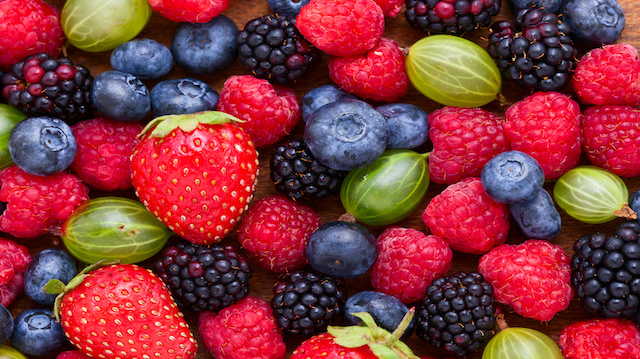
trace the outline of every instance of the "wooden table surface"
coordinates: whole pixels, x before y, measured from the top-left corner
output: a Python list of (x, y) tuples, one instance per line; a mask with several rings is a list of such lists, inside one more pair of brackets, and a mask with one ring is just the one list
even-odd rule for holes
[[(511, 326), (522, 326), (540, 330), (557, 340), (562, 329), (568, 324), (590, 317), (582, 308), (580, 303), (574, 299), (568, 309), (557, 314), (551, 321), (543, 323), (514, 314), (509, 307), (504, 307), (507, 322)], [(552, 242), (563, 247), (569, 255), (573, 254), (572, 243), (581, 236), (599, 231), (610, 233), (618, 221), (613, 221), (603, 225), (588, 225), (573, 219), (561, 211), (562, 218), (562, 231)], [(232, 0), (227, 10), (222, 13), (231, 18), (241, 30), (249, 20), (271, 13), (266, 0)], [(419, 31), (411, 28), (407, 23), (402, 13), (394, 18), (387, 18), (384, 36), (392, 39), (406, 48), (425, 35)], [(626, 14), (626, 26), (618, 42), (625, 42), (640, 48), (640, 3), (635, 0), (619, 0)], [(208, 83), (219, 92), (228, 76), (250, 73), (236, 60), (226, 71), (206, 76), (192, 74), (176, 65), (165, 79), (173, 78), (196, 77)], [(70, 47), (67, 55), (75, 61), (88, 67), (94, 76), (104, 71), (111, 70), (109, 62), (110, 51), (95, 53), (86, 52)], [(307, 77), (291, 86), (300, 98), (311, 88), (331, 83), (327, 68), (328, 56), (324, 55), (321, 61)], [(154, 13), (149, 23), (137, 38), (151, 38), (169, 46), (175, 24)], [(269, 161), (273, 147), (260, 149), (260, 173), (255, 200), (278, 193), (269, 178)], [(254, 275), (250, 284), (250, 294), (268, 300), (272, 298), (272, 287), (279, 275), (254, 269)], [(324, 222), (335, 220), (344, 212), (338, 195), (324, 200), (310, 203)], [(442, 191), (445, 186), (432, 183), (422, 203), (410, 217), (397, 224), (427, 231), (420, 217), (430, 199)], [(484, 107), (502, 116), (509, 105), (523, 98), (529, 93), (510, 83), (504, 83), (502, 91), (508, 102), (503, 106), (495, 102)], [(398, 101), (417, 105), (429, 113), (442, 106), (431, 101), (412, 88), (407, 95)], [(454, 252), (453, 267), (450, 273), (460, 270), (476, 271), (479, 256)], [(44, 236), (36, 239), (17, 241), (29, 247), (32, 256), (46, 248), (54, 246), (55, 236)], [(414, 334), (407, 342), (417, 355), (443, 355), (423, 342)], [(367, 274), (347, 281), (348, 295), (371, 288)], [(26, 309), (39, 306), (23, 294), (9, 308), (14, 316)], [(486, 47), (486, 30), (464, 36)], [(508, 243), (516, 244), (525, 240), (513, 223)], [(496, 19), (510, 19), (513, 15), (505, 0), (501, 12)], [(630, 193), (640, 189), (640, 179), (635, 178), (626, 180)], [(193, 332), (197, 336), (196, 315), (185, 313)], [(299, 338), (286, 338), (289, 354), (300, 342)], [(213, 358), (200, 343), (197, 359)], [(299, 139), (302, 135), (302, 122), (289, 137)], [(108, 194), (134, 197), (133, 190)], [(48, 0), (61, 10), (64, 0)], [(384, 228), (367, 226), (377, 236)], [(147, 81), (146, 85), (150, 90), (158, 81)], [(105, 194), (93, 191), (89, 194), (92, 198)], [(224, 240), (235, 242), (235, 234), (233, 233)], [(551, 192), (554, 183), (546, 183), (545, 188)], [(469, 358), (481, 358), (480, 353)], [(142, 264), (149, 266), (151, 260)], [(582, 163), (587, 164), (587, 160), (583, 158)]]

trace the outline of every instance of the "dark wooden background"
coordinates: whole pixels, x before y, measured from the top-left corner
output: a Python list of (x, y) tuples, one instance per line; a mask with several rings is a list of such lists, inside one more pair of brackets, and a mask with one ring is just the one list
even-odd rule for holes
[[(514, 314), (509, 307), (503, 307), (509, 326), (522, 326), (540, 330), (557, 340), (561, 331), (566, 325), (589, 317), (575, 298), (568, 309), (557, 314), (551, 321), (543, 323)], [(562, 232), (552, 242), (562, 246), (569, 255), (573, 254), (572, 243), (581, 236), (599, 231), (611, 232), (618, 220), (601, 225), (588, 225), (573, 219), (562, 212)], [(227, 10), (222, 13), (231, 18), (240, 29), (250, 20), (271, 13), (266, 0), (232, 0)], [(406, 48), (425, 35), (409, 26), (402, 13), (394, 18), (387, 18), (384, 36), (392, 39)], [(640, 3), (633, 0), (619, 0), (626, 14), (626, 27), (618, 41), (640, 47)], [(208, 83), (219, 92), (228, 77), (235, 74), (250, 74), (237, 60), (224, 72), (203, 76), (190, 73), (176, 65), (163, 80), (173, 78), (196, 77)], [(86, 52), (70, 47), (67, 55), (75, 61), (88, 67), (94, 76), (111, 69), (109, 62), (110, 51), (95, 53)], [(177, 24), (169, 21), (154, 13), (148, 25), (137, 37), (155, 39), (169, 47), (173, 31)], [(311, 88), (331, 83), (327, 68), (328, 56), (323, 56), (321, 61), (308, 76), (291, 86), (300, 98)], [(260, 149), (260, 174), (255, 200), (278, 193), (269, 178), (269, 161), (273, 147)], [(251, 282), (250, 294), (268, 300), (272, 298), (272, 287), (278, 278), (277, 274), (256, 270)], [(338, 195), (328, 199), (309, 204), (317, 211), (323, 222), (335, 220), (344, 212)], [(484, 107), (502, 116), (509, 105), (523, 98), (530, 93), (510, 83), (504, 83), (502, 91), (508, 102), (503, 105), (494, 102)], [(420, 216), (430, 199), (442, 191), (445, 186), (432, 183), (422, 203), (412, 215), (398, 224), (426, 231)], [(412, 88), (407, 95), (398, 101), (417, 105), (429, 113), (442, 106), (431, 101)], [(55, 237), (49, 235), (34, 239), (17, 241), (29, 247), (32, 256), (46, 248), (58, 245)], [(461, 270), (476, 271), (479, 257), (455, 252), (452, 272)], [(417, 355), (443, 355), (413, 335), (407, 342)], [(346, 281), (348, 294), (371, 288), (368, 275)], [(26, 309), (39, 306), (22, 294), (9, 308), (14, 316)], [(486, 47), (486, 30), (480, 30), (466, 37)], [(525, 240), (513, 223), (508, 243), (516, 244)], [(640, 179), (634, 178), (625, 180), (630, 193), (640, 189)], [(496, 19), (510, 19), (513, 15), (505, 0), (500, 14)], [(197, 315), (185, 313), (194, 334), (199, 339), (197, 332)], [(301, 338), (287, 338), (286, 340), (290, 354), (300, 342)], [(200, 343), (197, 359), (213, 358)], [(108, 194), (135, 198), (134, 192), (130, 190)], [(302, 122), (289, 137), (298, 138), (302, 136)], [(64, 0), (47, 0), (61, 10)], [(376, 235), (382, 232), (382, 227), (368, 227)], [(160, 80), (145, 82), (149, 90)], [(224, 241), (235, 242), (235, 234), (231, 233)], [(107, 194), (92, 190), (91, 198)], [(554, 183), (546, 183), (545, 188), (551, 192)], [(482, 355), (476, 354), (469, 358), (479, 359)], [(142, 264), (148, 266), (154, 261), (150, 260)], [(582, 163), (587, 164), (587, 160), (583, 158)], [(56, 358), (52, 355), (44, 358)]]

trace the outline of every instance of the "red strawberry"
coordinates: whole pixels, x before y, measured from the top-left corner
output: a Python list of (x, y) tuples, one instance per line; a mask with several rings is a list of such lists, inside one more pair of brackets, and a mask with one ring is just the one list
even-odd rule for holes
[(146, 135), (135, 148), (132, 157), (132, 181), (137, 195), (147, 209), (178, 235), (196, 244), (205, 244), (218, 242), (236, 225), (252, 198), (257, 179), (258, 165), (258, 154), (248, 135), (234, 123), (235, 117), (221, 112), (209, 111), (192, 114), (162, 116), (150, 122), (142, 133)]

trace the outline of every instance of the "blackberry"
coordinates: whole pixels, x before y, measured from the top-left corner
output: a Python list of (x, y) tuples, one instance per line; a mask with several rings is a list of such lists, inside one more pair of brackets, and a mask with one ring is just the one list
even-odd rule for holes
[(575, 68), (577, 51), (570, 36), (571, 31), (569, 25), (561, 20), (556, 14), (543, 11), (537, 8), (528, 8), (518, 12), (515, 23), (508, 21), (498, 21), (491, 26), (487, 51), (495, 61), (503, 76), (506, 80), (515, 82), (525, 88), (540, 91), (556, 91), (560, 90), (569, 84), (571, 76)]
[(637, 219), (619, 223), (612, 235), (608, 235), (599, 232), (595, 234), (582, 236), (574, 244), (573, 248), (575, 253), (572, 257), (570, 264), (572, 270), (571, 283), (585, 310), (589, 312), (607, 318), (621, 318), (634, 319), (640, 307), (640, 236), (640, 224)]
[(73, 123), (90, 116), (92, 109), (90, 95), (93, 79), (88, 69), (82, 65), (76, 64), (71, 60), (65, 57), (53, 58), (45, 52), (25, 57), (25, 59), (13, 65), (10, 71), (2, 75), (2, 94), (9, 104), (30, 116), (37, 116), (41, 115), (55, 117), (65, 121)]
[(202, 246), (190, 243), (186, 244), (181, 243), (166, 249), (163, 253), (163, 258), (155, 263), (154, 271), (168, 286), (174, 298), (180, 307), (194, 312), (209, 311), (218, 311), (246, 297), (249, 290), (249, 280), (253, 274), (246, 257), (231, 245), (214, 244), (209, 246)]
[(410, 26), (423, 31), (428, 34), (442, 34), (461, 35), (467, 32), (480, 28), (487, 28), (491, 23), (491, 17), (498, 14), (501, 8), (501, 0), (405, 0), (406, 9), (405, 12), (405, 17)]
[(273, 290), (275, 294), (272, 300), (271, 305), (279, 327), (286, 333), (310, 336), (324, 332), (329, 324), (343, 315), (346, 296), (343, 290), (344, 282), (334, 278), (300, 270), (291, 273), (284, 279), (278, 282)]
[(319, 54), (318, 50), (300, 34), (294, 23), (293, 18), (283, 17), (276, 15), (267, 15), (248, 21), (243, 30), (239, 31), (236, 37), (239, 47), (239, 61), (250, 70), (254, 76), (282, 85), (295, 81), (307, 73)]
[(496, 308), (493, 287), (478, 272), (459, 272), (453, 275), (437, 278), (426, 290), (426, 298), (422, 300), (416, 312), (416, 332), (419, 338), (439, 349), (443, 349), (450, 355), (465, 356), (472, 352), (476, 352), (495, 334), (496, 318)]
[(306, 144), (303, 140), (294, 140), (280, 145), (274, 149), (270, 162), (271, 178), (275, 185), (276, 189), (287, 196), (290, 200), (298, 200), (302, 199), (311, 200), (326, 197), (339, 192), (341, 184), (347, 172), (332, 169), (324, 165), (317, 161)]

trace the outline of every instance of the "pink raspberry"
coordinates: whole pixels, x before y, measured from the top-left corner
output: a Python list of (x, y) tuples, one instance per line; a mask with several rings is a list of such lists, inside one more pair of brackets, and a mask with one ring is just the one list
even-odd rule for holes
[(635, 324), (629, 320), (623, 319), (589, 319), (582, 321), (573, 323), (564, 328), (561, 333), (559, 339), (559, 345), (565, 359), (623, 359), (640, 358), (640, 334)]
[(404, 4), (404, 0), (375, 0), (378, 5), (380, 6), (383, 11), (384, 15), (390, 17), (394, 17), (398, 15), (401, 11)]
[(177, 22), (204, 23), (208, 22), (228, 8), (229, 0), (148, 0), (151, 8), (162, 16), (172, 21)]
[(56, 356), (56, 359), (87, 359), (91, 358), (85, 355), (85, 354), (78, 350), (71, 350), (67, 351), (64, 351), (60, 353)]
[(7, 307), (17, 298), (18, 294), (22, 292), (24, 281), (24, 274), (31, 261), (31, 257), (27, 248), (11, 240), (0, 238), (0, 304)]

